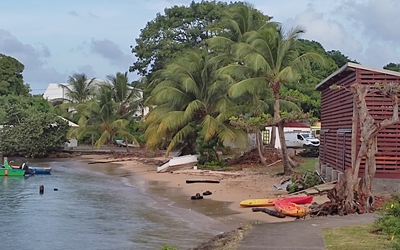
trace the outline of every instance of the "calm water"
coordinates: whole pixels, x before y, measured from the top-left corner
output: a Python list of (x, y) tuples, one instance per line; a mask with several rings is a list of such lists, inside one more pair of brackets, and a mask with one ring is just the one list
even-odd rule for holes
[[(100, 166), (98, 171), (93, 171), (93, 165), (71, 160), (48, 162), (44, 164), (53, 167), (52, 175), (38, 175), (26, 178), (12, 177), (0, 177), (0, 208), (3, 216), (0, 224), (1, 238), (1, 249), (17, 249), (22, 250), (49, 249), (53, 250), (70, 249), (102, 249), (106, 250), (115, 249), (161, 249), (163, 245), (174, 245), (184, 249), (195, 246), (223, 230), (217, 221), (188, 209), (175, 207), (173, 203), (166, 199), (159, 198), (148, 192), (150, 188), (159, 189), (156, 183), (145, 183), (128, 173), (113, 166), (107, 165)], [(43, 195), (39, 194), (39, 185), (45, 185), (45, 191)]]

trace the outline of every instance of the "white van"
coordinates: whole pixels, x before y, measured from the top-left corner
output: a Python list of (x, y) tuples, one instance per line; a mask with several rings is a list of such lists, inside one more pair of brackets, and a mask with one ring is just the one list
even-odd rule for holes
[(314, 147), (319, 147), (320, 143), (319, 139), (315, 138), (313, 134), (306, 132), (284, 132), (286, 145), (289, 148), (295, 148)]

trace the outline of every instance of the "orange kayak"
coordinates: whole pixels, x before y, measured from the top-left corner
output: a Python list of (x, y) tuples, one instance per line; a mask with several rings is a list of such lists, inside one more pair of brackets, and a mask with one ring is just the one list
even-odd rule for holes
[(307, 204), (312, 202), (313, 198), (313, 196), (294, 196), (292, 197), (281, 198), (253, 199), (247, 199), (240, 202), (240, 205), (246, 207), (268, 206), (274, 206), (277, 201), (280, 200), (286, 200), (284, 201), (292, 202), (298, 204)]
[(283, 200), (278, 200), (275, 204), (275, 209), (279, 212), (289, 216), (300, 217), (305, 216), (307, 212), (306, 209), (292, 202), (282, 199)]

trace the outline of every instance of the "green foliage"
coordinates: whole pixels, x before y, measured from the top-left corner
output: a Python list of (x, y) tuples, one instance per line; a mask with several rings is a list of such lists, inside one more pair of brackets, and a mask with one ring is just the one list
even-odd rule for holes
[(22, 73), (24, 69), (24, 65), (14, 58), (6, 55), (0, 54), (0, 96), (7, 95), (20, 95), (27, 96), (30, 91), (29, 84), (24, 84), (23, 79)]
[(127, 127), (127, 132), (128, 132), (134, 136), (137, 140), (139, 144), (145, 144), (145, 140), (144, 135), (143, 137), (145, 131), (145, 127), (144, 123), (140, 121), (138, 122), (134, 121), (130, 121)]
[(217, 148), (223, 147), (216, 137), (214, 137), (208, 140), (205, 140), (204, 135), (200, 134), (197, 139), (196, 142), (196, 151), (199, 152), (200, 156), (198, 158), (198, 162), (201, 166), (202, 165), (209, 162), (217, 163), (217, 166), (221, 166), (223, 164), (219, 162), (219, 158), (218, 155), (216, 151)]
[(51, 152), (59, 150), (65, 146), (65, 144), (68, 140), (66, 135), (69, 129), (68, 123), (58, 117), (54, 114), (46, 113), (39, 113), (34, 116), (28, 116), (21, 119), (21, 122), (10, 126), (5, 126), (0, 132), (0, 150), (4, 155), (11, 156), (19, 156), (35, 158), (36, 157), (42, 157), (46, 156)]
[(132, 117), (137, 111), (139, 107), (143, 101), (141, 96), (140, 89), (132, 87), (129, 82), (129, 80), (126, 71), (125, 73), (117, 72), (116, 75), (107, 75), (107, 87), (109, 87), (112, 94), (112, 99), (116, 104), (117, 109), (116, 112), (120, 118), (128, 119)]
[(350, 62), (359, 64), (360, 63), (354, 60), (349, 59), (347, 56), (343, 55), (340, 51), (336, 50), (330, 50), (332, 51), (328, 51), (327, 54), (331, 59), (335, 61), (335, 62), (339, 68), (343, 66), (347, 63)]
[(384, 204), (381, 211), (381, 216), (375, 221), (374, 225), (384, 234), (388, 236), (392, 243), (393, 249), (400, 249), (400, 195), (393, 195), (392, 200)]
[(0, 110), (0, 124), (7, 125), (13, 125), (21, 122), (22, 119), (29, 116), (34, 116), (38, 113), (53, 113), (54, 109), (49, 102), (45, 100), (42, 96), (34, 96), (8, 95), (6, 96), (0, 96), (0, 103), (2, 103)]
[(146, 105), (154, 107), (147, 116), (145, 122), (147, 127), (145, 134), (146, 141), (148, 148), (156, 150), (163, 144), (168, 141), (167, 153), (183, 142), (185, 154), (190, 154), (195, 152), (196, 140), (200, 134), (206, 141), (217, 137), (219, 142), (236, 142), (236, 145), (241, 146), (246, 145), (247, 141), (247, 134), (240, 130), (236, 129), (228, 123), (228, 118), (237, 113), (235, 102), (226, 96), (227, 83), (220, 79), (216, 74), (216, 70), (221, 62), (214, 55), (205, 51), (195, 50), (186, 52), (183, 56), (172, 61), (165, 69), (160, 71), (158, 77), (159, 82), (152, 92), (150, 96), (146, 101)]
[(295, 175), (292, 179), (292, 184), (287, 185), (287, 191), (290, 193), (296, 192), (302, 190), (313, 187), (322, 183), (322, 181), (320, 175), (315, 171), (306, 170), (304, 174), (303, 174), (301, 178), (296, 177)]
[(68, 85), (60, 85), (61, 87), (65, 89), (67, 100), (73, 103), (81, 103), (86, 101), (90, 99), (93, 95), (94, 90), (93, 86), (95, 77), (90, 79), (83, 73), (81, 74), (74, 74), (73, 76), (69, 76), (68, 81)]
[(174, 246), (165, 245), (167, 246), (163, 246), (161, 250), (178, 250), (178, 248)]
[(176, 5), (170, 8), (166, 8), (163, 14), (158, 13), (155, 19), (147, 23), (146, 27), (142, 29), (139, 37), (136, 41), (136, 45), (132, 50), (138, 60), (130, 67), (130, 71), (137, 71), (143, 76), (161, 69), (171, 60), (181, 54), (185, 50), (191, 48), (198, 48), (203, 46), (204, 40), (210, 37), (213, 34), (205, 28), (209, 25), (219, 20), (223, 12), (227, 7), (227, 3), (217, 2), (203, 2), (197, 3), (193, 1), (188, 7)]
[(399, 64), (394, 63), (390, 63), (386, 65), (383, 67), (383, 68), (387, 70), (391, 70), (393, 71), (400, 72), (400, 64), (398, 63)]

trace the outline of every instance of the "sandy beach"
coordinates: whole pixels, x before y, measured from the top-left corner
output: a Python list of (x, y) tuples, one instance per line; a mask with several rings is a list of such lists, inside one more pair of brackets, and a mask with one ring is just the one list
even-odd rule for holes
[[(162, 183), (167, 188), (176, 188), (189, 199), (197, 193), (201, 194), (206, 191), (212, 192), (212, 195), (204, 196), (204, 199), (190, 203), (191, 207), (188, 208), (199, 212), (206, 211), (207, 200), (217, 201), (227, 205), (227, 209), (221, 208), (220, 220), (231, 224), (256, 223), (264, 223), (281, 222), (295, 220), (295, 217), (277, 218), (261, 212), (253, 212), (251, 208), (242, 207), (238, 204), (244, 199), (257, 198), (269, 198), (286, 196), (289, 194), (285, 191), (272, 191), (275, 184), (281, 183), (281, 177), (274, 176), (274, 173), (267, 168), (263, 168), (258, 166), (253, 167), (249, 167), (239, 171), (219, 171), (197, 170), (192, 169), (188, 170), (179, 170), (162, 173), (156, 173), (157, 165), (151, 162), (155, 160), (164, 161), (169, 159), (161, 157), (150, 160), (135, 157), (114, 159), (111, 155), (82, 155), (83, 159), (94, 161), (109, 161), (118, 164), (120, 168), (133, 173), (137, 177), (145, 181), (154, 181)], [(216, 180), (220, 183), (197, 183), (187, 184), (185, 180), (194, 180)], [(321, 196), (314, 196), (314, 202), (321, 203), (327, 201), (326, 195)]]

